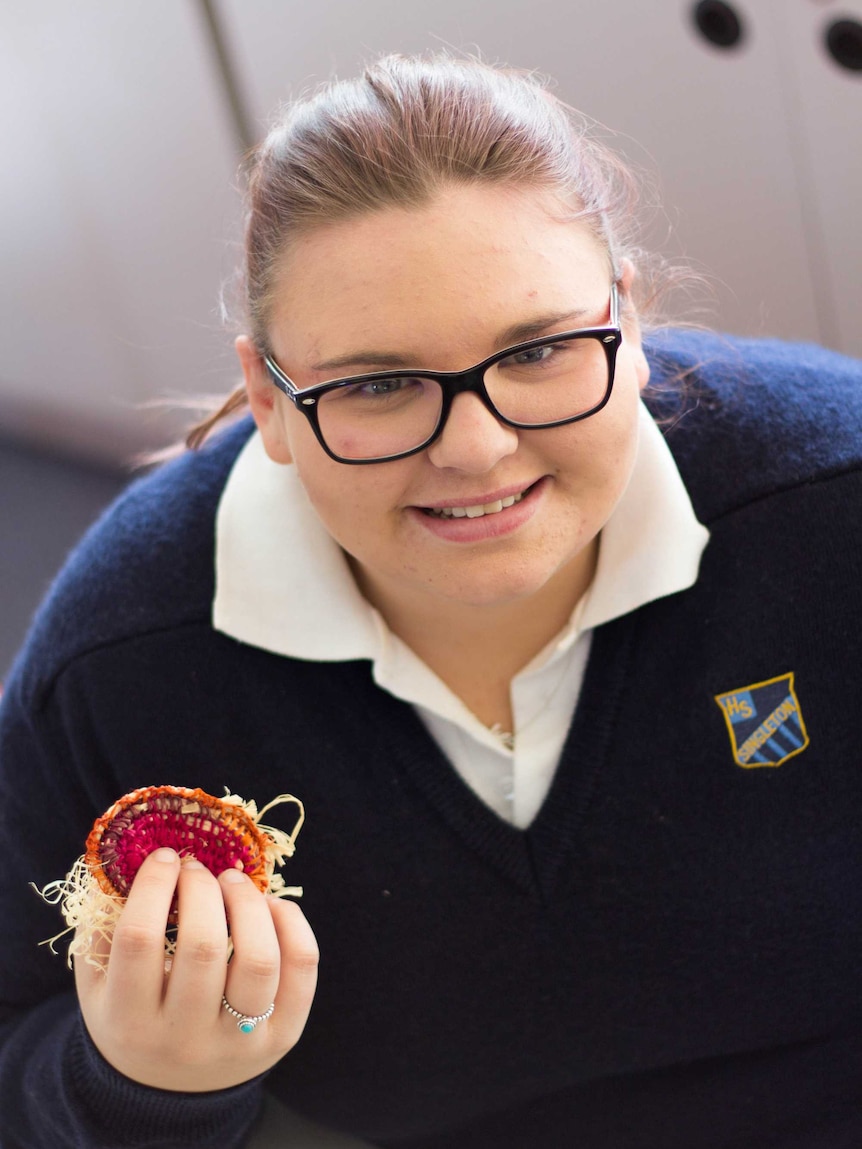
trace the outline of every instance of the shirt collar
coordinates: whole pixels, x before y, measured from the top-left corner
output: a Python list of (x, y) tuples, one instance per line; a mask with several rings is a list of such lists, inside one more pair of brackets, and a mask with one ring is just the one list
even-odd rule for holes
[[(216, 520), (216, 587), (213, 608), (213, 627), (231, 637), (278, 654), (314, 661), (342, 661), (379, 658), (386, 650), (388, 631), (380, 614), (360, 595), (343, 553), (316, 515), (292, 466), (276, 464), (266, 456), (259, 434), (254, 433), (237, 459), (222, 494)], [(581, 603), (575, 632), (605, 623), (656, 599), (687, 589), (696, 581), (699, 562), (710, 534), (698, 521), (669, 448), (645, 407), (641, 403), (638, 450), (630, 483), (601, 533), (597, 569), (591, 588)]]
[(585, 599), (580, 625), (584, 629), (594, 627), (630, 612), (651, 601), (688, 589), (696, 582), (701, 557), (709, 538), (709, 531), (698, 520), (670, 449), (646, 407), (640, 403), (638, 454), (627, 489), (601, 533), (596, 573)]

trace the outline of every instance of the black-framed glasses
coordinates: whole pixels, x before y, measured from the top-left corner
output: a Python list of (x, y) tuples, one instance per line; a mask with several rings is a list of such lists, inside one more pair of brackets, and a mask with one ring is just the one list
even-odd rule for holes
[(374, 372), (336, 379), (301, 390), (268, 355), (263, 358), (271, 379), (307, 417), (321, 446), (332, 459), (345, 464), (370, 464), (403, 458), (426, 449), (443, 431), (455, 396), (466, 391), (476, 394), (495, 417), (508, 426), (523, 429), (542, 429), (580, 421), (596, 413), (606, 405), (612, 393), (617, 351), (622, 341), (617, 283), (610, 288), (610, 318), (607, 324), (534, 339), (506, 348), (463, 372), (437, 372), (421, 369)]

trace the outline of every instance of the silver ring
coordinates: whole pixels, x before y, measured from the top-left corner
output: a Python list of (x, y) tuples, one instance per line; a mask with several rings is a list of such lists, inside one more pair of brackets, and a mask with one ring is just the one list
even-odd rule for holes
[(240, 1032), (247, 1034), (252, 1033), (258, 1024), (267, 1020), (272, 1016), (275, 1008), (274, 1001), (263, 1014), (257, 1015), (250, 1015), (242, 1014), (231, 1006), (223, 994), (222, 1001), (222, 1005), (225, 1010), (237, 1019), (237, 1027)]

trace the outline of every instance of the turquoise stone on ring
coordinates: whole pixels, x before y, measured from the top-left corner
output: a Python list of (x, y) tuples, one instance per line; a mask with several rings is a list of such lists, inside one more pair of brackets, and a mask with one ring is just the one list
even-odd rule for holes
[(272, 1015), (275, 1009), (275, 1002), (271, 1003), (268, 1009), (262, 1014), (255, 1016), (242, 1014), (228, 1003), (227, 999), (223, 995), (222, 1000), (222, 1005), (224, 1009), (237, 1019), (237, 1027), (240, 1032), (246, 1034), (252, 1033), (260, 1022), (267, 1021)]

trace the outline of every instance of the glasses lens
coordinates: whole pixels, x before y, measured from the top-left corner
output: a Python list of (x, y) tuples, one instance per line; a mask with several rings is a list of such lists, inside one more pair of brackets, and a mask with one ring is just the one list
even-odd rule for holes
[(338, 388), (323, 394), (318, 405), (318, 419), (320, 430), (327, 445), (334, 454), (345, 460), (363, 460), (386, 457), (409, 451), (425, 442), (435, 432), (442, 407), (442, 390), (435, 380), (408, 376), (388, 376)]
[(586, 412), (600, 404), (606, 396), (609, 380), (609, 364), (604, 344), (596, 337), (571, 337), (542, 343), (507, 357), (488, 368), (484, 377), (486, 390), (498, 412), (505, 418), (517, 423), (528, 425), (548, 423), (568, 419)]

